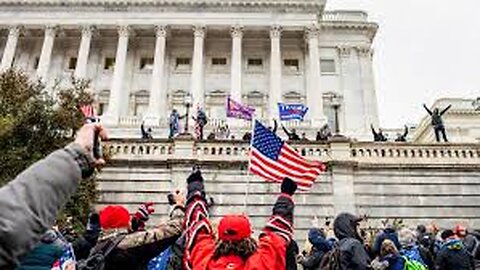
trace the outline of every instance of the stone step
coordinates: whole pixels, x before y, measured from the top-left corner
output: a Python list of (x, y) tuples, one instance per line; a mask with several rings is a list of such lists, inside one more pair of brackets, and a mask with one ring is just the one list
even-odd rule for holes
[(412, 196), (431, 195), (448, 195), (453, 194), (472, 195), (470, 194), (480, 195), (480, 185), (467, 185), (457, 184), (453, 183), (449, 185), (445, 185), (427, 184), (419, 186), (413, 186), (410, 184), (394, 184), (390, 185), (372, 184), (365, 184), (355, 183), (355, 194), (360, 195), (397, 195), (404, 194)]
[(466, 196), (463, 194), (458, 194), (458, 196), (445, 195), (435, 196), (421, 196), (401, 195), (392, 197), (388, 195), (357, 195), (355, 199), (356, 205), (362, 207), (375, 206), (380, 205), (386, 207), (397, 207), (400, 205), (404, 207), (430, 206), (435, 207), (446, 207), (448, 206), (453, 207), (466, 206), (470, 206), (474, 207), (479, 205), (480, 199), (480, 195)]
[(378, 207), (365, 207), (359, 206), (357, 209), (358, 213), (365, 213), (370, 216), (388, 218), (426, 218), (428, 217), (432, 219), (441, 218), (455, 218), (459, 219), (466, 218), (480, 218), (480, 212), (477, 206), (472, 207), (468, 207), (459, 205), (458, 207), (446, 207), (432, 206), (428, 207), (424, 206), (419, 206), (407, 207), (399, 205), (395, 207), (387, 208), (381, 205), (376, 206)]

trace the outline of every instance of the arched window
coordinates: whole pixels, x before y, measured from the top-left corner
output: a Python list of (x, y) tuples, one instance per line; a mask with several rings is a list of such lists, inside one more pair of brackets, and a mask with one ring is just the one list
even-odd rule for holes
[(103, 115), (108, 109), (109, 99), (110, 95), (110, 91), (108, 90), (102, 90), (102, 91), (98, 93), (97, 98), (98, 103), (98, 107), (97, 111), (98, 115)]
[(146, 113), (148, 109), (149, 97), (149, 92), (146, 90), (141, 90), (132, 94), (131, 99), (132, 97), (133, 112), (134, 116), (143, 117)]

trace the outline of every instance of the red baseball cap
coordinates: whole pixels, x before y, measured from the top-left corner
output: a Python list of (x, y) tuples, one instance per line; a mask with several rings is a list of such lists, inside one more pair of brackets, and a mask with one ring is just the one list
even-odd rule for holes
[(220, 221), (218, 228), (219, 239), (223, 241), (238, 241), (247, 238), (251, 236), (252, 232), (250, 221), (248, 217), (244, 215), (225, 215)]
[(100, 218), (100, 224), (103, 229), (129, 228), (130, 223), (130, 215), (127, 209), (121, 206), (114, 205), (110, 205), (101, 210), (99, 214)]

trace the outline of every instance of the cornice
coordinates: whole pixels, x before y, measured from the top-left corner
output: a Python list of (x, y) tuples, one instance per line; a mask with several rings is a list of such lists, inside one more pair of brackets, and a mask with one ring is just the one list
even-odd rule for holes
[(369, 22), (358, 22), (338, 21), (322, 21), (319, 25), (323, 31), (334, 30), (347, 30), (360, 31), (364, 31), (367, 36), (368, 36), (370, 40), (373, 40), (378, 30), (379, 26), (377, 23)]

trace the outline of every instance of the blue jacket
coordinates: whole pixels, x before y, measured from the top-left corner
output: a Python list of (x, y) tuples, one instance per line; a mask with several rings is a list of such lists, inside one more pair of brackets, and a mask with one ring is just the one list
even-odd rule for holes
[(310, 243), (311, 243), (313, 247), (311, 253), (304, 258), (300, 263), (305, 269), (318, 269), (320, 263), (324, 255), (333, 248), (331, 241), (326, 240), (324, 236), (319, 229), (313, 228), (309, 230), (308, 239)]
[(403, 270), (404, 268), (405, 261), (403, 257), (399, 255), (388, 255), (382, 259), (385, 261), (388, 261), (389, 265), (388, 270)]

